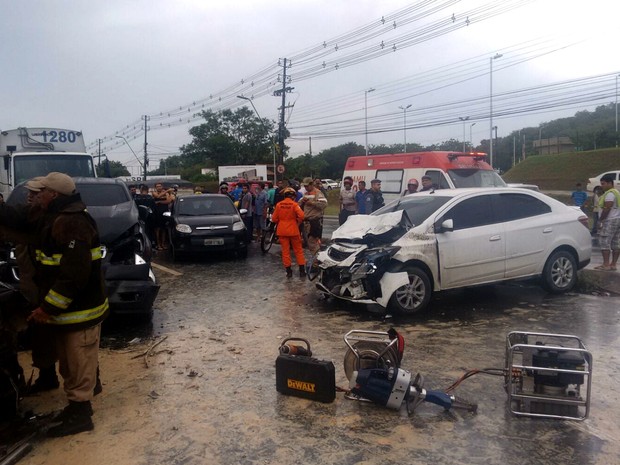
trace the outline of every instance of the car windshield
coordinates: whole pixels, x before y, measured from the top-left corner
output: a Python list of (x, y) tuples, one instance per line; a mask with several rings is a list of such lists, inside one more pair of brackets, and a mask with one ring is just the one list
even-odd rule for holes
[(482, 170), (475, 168), (468, 169), (456, 169), (448, 170), (448, 174), (450, 177), (456, 188), (481, 187), (504, 187), (507, 185), (503, 180), (495, 171), (487, 170)]
[(130, 201), (131, 199), (126, 187), (118, 184), (77, 184), (77, 189), (80, 194), (82, 199), (87, 206), (111, 206)]
[(230, 199), (224, 196), (211, 196), (209, 197), (179, 198), (178, 207), (177, 213), (182, 216), (196, 216), (219, 215), (231, 215), (236, 213), (236, 209)]
[(40, 155), (14, 156), (14, 172), (15, 184), (17, 184), (37, 176), (43, 176), (50, 172), (57, 171), (76, 177), (95, 177), (92, 158), (90, 155), (47, 154)]
[(401, 210), (405, 210), (410, 220), (414, 226), (421, 224), (433, 213), (452, 198), (448, 196), (432, 195), (427, 196), (414, 194), (394, 201), (374, 212), (370, 215), (378, 215)]

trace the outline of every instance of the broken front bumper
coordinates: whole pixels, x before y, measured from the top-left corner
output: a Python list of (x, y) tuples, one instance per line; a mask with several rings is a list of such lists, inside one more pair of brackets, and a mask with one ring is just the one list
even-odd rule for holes
[(316, 285), (319, 291), (338, 298), (359, 303), (371, 304), (376, 303), (384, 307), (388, 305), (390, 299), (395, 290), (410, 283), (407, 273), (400, 270), (396, 263), (390, 260), (400, 248), (391, 246), (370, 250), (361, 250), (357, 257), (350, 256), (338, 263), (331, 258), (329, 251), (318, 257), (321, 270), (318, 281)]
[(126, 314), (147, 315), (151, 313), (154, 301), (157, 296), (160, 287), (156, 282), (155, 276), (149, 263), (139, 263), (130, 265), (116, 264), (112, 264), (104, 265), (104, 271), (105, 283), (111, 310), (112, 313), (125, 315)]

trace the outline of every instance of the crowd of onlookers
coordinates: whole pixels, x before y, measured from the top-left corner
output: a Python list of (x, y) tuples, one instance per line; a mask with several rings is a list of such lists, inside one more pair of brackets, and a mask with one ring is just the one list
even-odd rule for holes
[(146, 184), (142, 184), (138, 186), (130, 185), (129, 190), (135, 202), (140, 206), (145, 206), (150, 210), (151, 214), (147, 217), (145, 222), (148, 236), (154, 244), (156, 250), (164, 250), (168, 249), (168, 238), (167, 225), (168, 219), (163, 213), (170, 211), (178, 193), (178, 185), (174, 184), (171, 188), (164, 189), (163, 184), (158, 181), (151, 192)]

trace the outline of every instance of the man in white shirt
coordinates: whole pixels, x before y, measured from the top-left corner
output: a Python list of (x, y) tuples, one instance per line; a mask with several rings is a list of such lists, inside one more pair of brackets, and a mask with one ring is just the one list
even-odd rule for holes
[(600, 201), (600, 205), (602, 209), (599, 221), (599, 240), (604, 264), (594, 269), (605, 271), (617, 271), (617, 262), (620, 255), (620, 192), (614, 188), (614, 180), (612, 175), (606, 175), (601, 178), (601, 186), (604, 191)]

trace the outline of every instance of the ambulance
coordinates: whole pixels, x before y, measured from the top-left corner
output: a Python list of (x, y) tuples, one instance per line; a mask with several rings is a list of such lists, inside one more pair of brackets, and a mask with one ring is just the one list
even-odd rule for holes
[(506, 187), (505, 183), (493, 168), (486, 162), (487, 154), (483, 153), (471, 153), (440, 151), (420, 152), (348, 157), (342, 178), (349, 176), (354, 180), (353, 189), (357, 191), (358, 181), (365, 181), (368, 189), (370, 188), (370, 181), (374, 179), (381, 179), (381, 190), (386, 203), (402, 195), (406, 189), (409, 181), (415, 178), (421, 190), (421, 176), (430, 176), (435, 187), (440, 189), (476, 187)]

